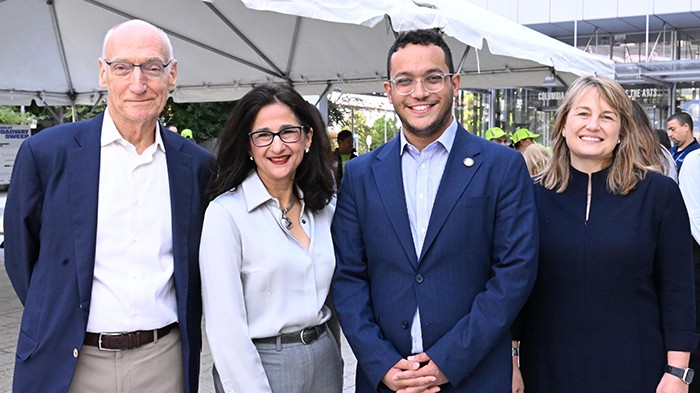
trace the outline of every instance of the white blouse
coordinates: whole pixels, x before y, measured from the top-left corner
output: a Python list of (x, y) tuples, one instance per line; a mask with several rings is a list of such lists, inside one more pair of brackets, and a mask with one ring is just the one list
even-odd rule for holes
[(206, 331), (214, 362), (226, 392), (271, 392), (270, 387), (257, 351), (251, 339), (271, 337), (324, 323), (330, 318), (330, 311), (324, 304), (328, 295), (335, 264), (334, 250), (330, 230), (335, 201), (317, 213), (307, 212), (302, 199), (300, 223), (311, 240), (308, 251), (280, 224), (281, 214), (278, 201), (269, 194), (255, 171), (240, 186), (219, 196), (209, 204), (205, 214), (200, 249), (200, 267)]

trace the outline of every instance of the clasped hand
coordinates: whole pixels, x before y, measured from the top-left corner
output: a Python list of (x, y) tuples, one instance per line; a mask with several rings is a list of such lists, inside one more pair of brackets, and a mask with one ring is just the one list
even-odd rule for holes
[[(433, 393), (441, 391), (439, 386), (449, 381), (426, 353), (420, 353), (398, 361), (385, 375), (382, 382), (393, 391), (400, 393)], [(423, 366), (421, 368), (421, 363), (428, 363)]]

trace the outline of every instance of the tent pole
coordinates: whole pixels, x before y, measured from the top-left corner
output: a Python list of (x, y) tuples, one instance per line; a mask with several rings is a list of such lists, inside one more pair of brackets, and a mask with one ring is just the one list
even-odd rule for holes
[(471, 46), (467, 45), (461, 58), (457, 68), (455, 71), (456, 74), (460, 74), (464, 65), (465, 64), (468, 53), (470, 52)]

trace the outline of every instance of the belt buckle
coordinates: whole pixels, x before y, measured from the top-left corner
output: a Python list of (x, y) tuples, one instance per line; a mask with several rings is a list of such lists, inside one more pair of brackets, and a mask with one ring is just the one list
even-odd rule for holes
[(302, 344), (306, 345), (310, 344), (305, 340), (304, 336), (305, 332), (309, 331), (315, 328), (304, 328), (306, 329), (302, 329), (300, 333), (300, 339), (302, 343)]
[(103, 336), (118, 336), (123, 334), (121, 333), (99, 333), (98, 340), (98, 349), (104, 351), (108, 351), (115, 352), (120, 351), (120, 349), (104, 348), (102, 345), (102, 340)]
[[(318, 328), (319, 327), (315, 326), (314, 327), (302, 329), (300, 333), (300, 339), (302, 343), (302, 344), (307, 345), (316, 340), (320, 335), (318, 332)], [(316, 333), (316, 337), (311, 340), (311, 342), (307, 342), (304, 337), (304, 334), (308, 332), (311, 333), (311, 332), (315, 332)]]

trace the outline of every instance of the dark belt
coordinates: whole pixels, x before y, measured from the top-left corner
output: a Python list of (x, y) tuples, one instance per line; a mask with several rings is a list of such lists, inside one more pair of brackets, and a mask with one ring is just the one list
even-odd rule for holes
[(286, 344), (301, 343), (307, 345), (317, 340), (326, 330), (326, 324), (322, 324), (317, 326), (306, 328), (296, 332), (282, 334), (279, 336), (265, 338), (253, 339), (253, 342), (257, 344), (275, 344), (280, 337), (282, 344)]
[(176, 321), (164, 327), (159, 329), (143, 331), (137, 331), (125, 333), (95, 333), (87, 332), (83, 344), (97, 347), (101, 350), (113, 351), (133, 349), (148, 344), (153, 343), (168, 334), (178, 326)]

